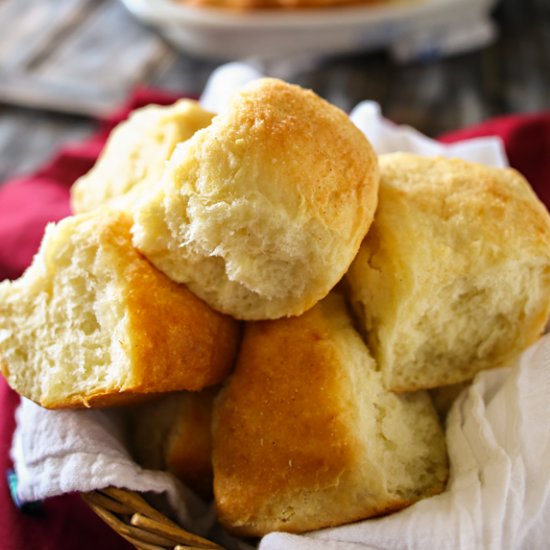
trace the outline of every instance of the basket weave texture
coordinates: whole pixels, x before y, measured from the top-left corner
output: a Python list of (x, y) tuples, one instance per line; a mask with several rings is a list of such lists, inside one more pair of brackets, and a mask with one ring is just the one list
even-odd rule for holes
[(223, 549), (222, 547), (206, 539), (188, 532), (147, 503), (138, 493), (123, 489), (110, 487), (105, 489), (81, 494), (83, 499), (97, 515), (103, 519), (110, 527), (139, 550), (156, 550)]

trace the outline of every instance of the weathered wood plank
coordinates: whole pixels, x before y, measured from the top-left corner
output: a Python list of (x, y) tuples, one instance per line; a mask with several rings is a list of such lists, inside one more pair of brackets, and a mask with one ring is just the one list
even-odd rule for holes
[(202, 60), (179, 54), (167, 59), (164, 64), (159, 64), (156, 69), (152, 74), (148, 84), (152, 86), (176, 92), (199, 96), (203, 89), (211, 73), (218, 65), (217, 61)]
[[(159, 66), (176, 55), (157, 35), (136, 22), (118, 1), (70, 0), (63, 2), (56, 0), (11, 0), (1, 6), (5, 12), (0, 26), (0, 101), (33, 107), (91, 115), (103, 115), (116, 107), (136, 84), (148, 82)], [(15, 17), (12, 7), (20, 2), (21, 10)], [(5, 33), (1, 32), (2, 24), (5, 28)]]
[(85, 20), (90, 10), (102, 0), (95, 2), (80, 0), (46, 1), (37, 2), (33, 0), (5, 0), (0, 6), (0, 66), (3, 73), (17, 72), (26, 67), (26, 64), (50, 49), (60, 39), (63, 32), (76, 27)]
[(128, 90), (124, 89), (114, 94), (110, 90), (96, 87), (92, 84), (88, 85), (84, 82), (80, 83), (60, 80), (56, 81), (48, 81), (31, 74), (22, 74), (11, 78), (0, 84), (0, 102), (61, 113), (78, 114), (94, 117), (100, 117), (112, 111), (124, 98)]
[(55, 49), (34, 68), (34, 72), (42, 74), (52, 81), (97, 83), (114, 92), (117, 88), (130, 86), (145, 81), (154, 67), (167, 52), (167, 48), (155, 34), (148, 32), (133, 20), (119, 3), (106, 2), (94, 11), (81, 28), (76, 29)]
[(58, 149), (65, 144), (81, 140), (91, 132), (96, 126), (92, 120), (80, 117), (41, 112), (28, 109), (0, 107), (0, 185), (10, 177), (29, 173), (51, 158)]
[(506, 1), (501, 2), (497, 13), (501, 31), (501, 38), (496, 48), (499, 48), (498, 59), (501, 76), (500, 92), (502, 96), (502, 108), (507, 112), (533, 112), (550, 108), (550, 10), (547, 3), (536, 0), (526, 0), (522, 2)]

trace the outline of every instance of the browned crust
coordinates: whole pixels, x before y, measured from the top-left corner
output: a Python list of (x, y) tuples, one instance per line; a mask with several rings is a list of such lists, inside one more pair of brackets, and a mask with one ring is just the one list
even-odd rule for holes
[(106, 390), (97, 392), (93, 394), (81, 394), (71, 395), (62, 401), (56, 401), (52, 403), (46, 402), (38, 402), (42, 407), (59, 410), (62, 409), (95, 408), (116, 407), (140, 404), (154, 399), (161, 394), (155, 393), (149, 393), (137, 392), (131, 389), (127, 390), (108, 389)]
[(342, 383), (334, 366), (338, 354), (330, 342), (329, 328), (317, 307), (300, 317), (247, 325), (241, 351), (235, 371), (215, 406), (213, 459), (214, 465), (214, 489), (219, 517), (224, 524), (235, 532), (246, 535), (262, 535), (262, 529), (254, 526), (249, 519), (272, 498), (287, 497), (295, 492), (322, 490), (332, 486), (357, 459), (357, 449), (353, 444), (354, 438), (341, 417), (341, 392), (338, 388)]
[[(103, 388), (88, 394), (72, 394), (69, 387), (64, 397), (52, 402), (43, 400), (38, 404), (51, 409), (116, 406), (141, 402), (162, 393), (184, 390), (197, 390), (219, 383), (226, 377), (233, 365), (240, 337), (240, 324), (230, 317), (213, 310), (183, 285), (175, 283), (152, 266), (131, 244), (132, 219), (128, 214), (107, 210), (94, 212), (99, 246), (108, 252), (120, 292), (119, 299), (123, 302), (128, 319), (127, 332), (123, 346), (130, 359), (130, 369), (113, 387)], [(8, 373), (8, 365), (2, 365), (4, 373)]]
[[(264, 78), (244, 89), (236, 99), (228, 116), (215, 119), (211, 129), (213, 137), (223, 120), (225, 133), (243, 138), (263, 167), (265, 181), (278, 181), (278, 189), (264, 188), (265, 193), (278, 193), (279, 200), (287, 201), (289, 196), (293, 196), (293, 209), (298, 194), (303, 205), (339, 236), (359, 245), (372, 221), (377, 203), (379, 179), (378, 159), (367, 139), (342, 110), (322, 99), (312, 91), (272, 78)], [(273, 170), (273, 177), (269, 178), (269, 170)]]
[(237, 321), (212, 309), (183, 285), (175, 283), (154, 267), (133, 247), (131, 239), (132, 218), (122, 213), (118, 213), (103, 226), (101, 238), (103, 246), (112, 248), (113, 264), (123, 286), (121, 297), (127, 307), (129, 339), (126, 350), (131, 359), (132, 375), (122, 391), (133, 393), (157, 393), (182, 390), (197, 390), (220, 382), (225, 378), (233, 364), (239, 338), (239, 325)]
[(213, 401), (218, 388), (210, 388), (201, 392), (186, 394), (182, 408), (170, 433), (165, 449), (165, 464), (166, 468), (199, 494), (204, 497), (212, 497), (213, 474), (212, 467), (212, 443), (211, 428)]

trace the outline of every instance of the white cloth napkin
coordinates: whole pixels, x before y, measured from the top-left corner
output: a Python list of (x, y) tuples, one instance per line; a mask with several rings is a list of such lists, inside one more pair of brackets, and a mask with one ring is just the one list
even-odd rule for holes
[(110, 486), (122, 487), (141, 492), (163, 493), (182, 524), (199, 532), (206, 533), (214, 524), (214, 513), (212, 507), (208, 506), (168, 473), (143, 469), (133, 461), (125, 446), (125, 438), (120, 410), (47, 410), (23, 398), (16, 412), (16, 424), (11, 453), (18, 479), (18, 495), (22, 501), (35, 501), (69, 492), (86, 492)]
[[(447, 435), (451, 465), (451, 480), (447, 491), (390, 516), (301, 536), (276, 533), (264, 537), (260, 544), (261, 550), (374, 548), (379, 549), (476, 549), (519, 548), (527, 550), (545, 547), (550, 539), (550, 435), (548, 424), (550, 415), (550, 341), (548, 337), (524, 354), (519, 365), (510, 369), (480, 374), (471, 388), (463, 393), (453, 407), (448, 420)], [(86, 491), (111, 485), (141, 491), (164, 492), (183, 524), (204, 534), (212, 523), (212, 511), (167, 474), (142, 470), (130, 458), (124, 446), (116, 411), (47, 411), (24, 399), (17, 413), (17, 426), (11, 452), (19, 479), (19, 497), (25, 502), (73, 491)], [(495, 166), (506, 166), (506, 159), (499, 139), (481, 139), (454, 145), (442, 145), (409, 128), (395, 126), (382, 118), (379, 107), (371, 102), (363, 102), (350, 114), (354, 123), (365, 132), (379, 153), (404, 150), (430, 155), (458, 156)], [(224, 110), (228, 99), (241, 85), (262, 75), (249, 66), (235, 63), (220, 67), (211, 77), (202, 99), (207, 108), (219, 112)]]

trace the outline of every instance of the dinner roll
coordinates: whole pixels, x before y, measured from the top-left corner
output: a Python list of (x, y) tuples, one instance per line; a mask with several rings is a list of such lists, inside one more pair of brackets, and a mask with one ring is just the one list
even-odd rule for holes
[(197, 130), (210, 124), (213, 114), (206, 111), (195, 101), (184, 99), (168, 106), (151, 105), (134, 111), (127, 120), (119, 124), (112, 132), (96, 164), (88, 173), (77, 180), (71, 189), (71, 201), (73, 212), (78, 213), (86, 212), (115, 199), (117, 205), (129, 208), (135, 201), (141, 191), (151, 185), (155, 185), (160, 181), (166, 163), (177, 144), (190, 138)]
[(41, 247), (32, 264), (19, 280), (0, 283), (0, 360), (2, 372), (13, 390), (47, 408), (77, 407), (112, 404), (155, 393), (179, 390), (196, 390), (217, 383), (225, 377), (231, 367), (236, 349), (239, 329), (235, 321), (212, 310), (182, 285), (178, 285), (159, 272), (131, 246), (131, 220), (126, 214), (99, 211), (69, 218), (48, 227)]
[(261, 79), (244, 88), (235, 98), (226, 114), (215, 117), (211, 125), (197, 133), (174, 152), (160, 185), (138, 206), (133, 231), (135, 245), (160, 269), (175, 281), (182, 282), (214, 308), (240, 319), (249, 320), (297, 315), (312, 306), (334, 286), (347, 270), (371, 222), (377, 201), (378, 175), (377, 159), (366, 139), (344, 113), (309, 91), (274, 79)]
[(169, 471), (198, 494), (206, 498), (212, 496), (211, 422), (213, 402), (218, 386), (197, 392), (178, 392), (163, 396), (156, 400), (130, 408), (128, 422), (131, 449), (138, 463), (148, 469)]
[(235, 370), (214, 405), (213, 440), (214, 492), (219, 519), (228, 530), (243, 536), (260, 536), (272, 531), (302, 532), (350, 522), (401, 508), (423, 497), (443, 491), (447, 476), (447, 462), (444, 436), (427, 392), (399, 396), (386, 391), (366, 346), (354, 328), (341, 296), (333, 293), (301, 317), (248, 324)]
[(550, 311), (550, 217), (521, 175), (511, 169), (495, 169), (456, 159), (424, 158), (409, 154), (393, 154), (380, 157), (381, 177), (380, 200), (375, 221), (347, 275), (351, 299), (367, 333), (369, 345), (382, 371), (386, 387), (397, 392), (453, 384), (471, 379), (479, 370), (506, 365), (541, 334)]

